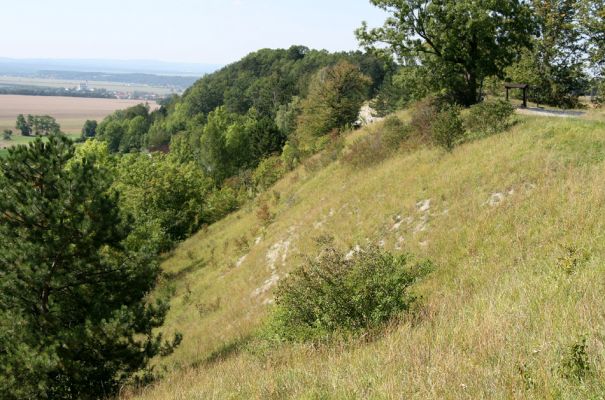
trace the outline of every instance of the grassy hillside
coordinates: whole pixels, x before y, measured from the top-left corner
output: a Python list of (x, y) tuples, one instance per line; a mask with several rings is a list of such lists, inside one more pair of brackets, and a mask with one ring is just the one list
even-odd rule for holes
[[(316, 171), (303, 166), (288, 175), (260, 200), (201, 232), (179, 246), (163, 263), (168, 275), (162, 289), (175, 291), (165, 330), (184, 333), (182, 347), (156, 367), (166, 369), (165, 380), (132, 397), (150, 399), (261, 398), (589, 398), (605, 391), (605, 198), (605, 124), (601, 118), (571, 119), (522, 116), (508, 132), (457, 147), (451, 154), (432, 147), (401, 153), (374, 167), (356, 171), (338, 161)], [(316, 253), (314, 237), (331, 233), (340, 247), (348, 249), (371, 241), (395, 252), (408, 251), (433, 260), (437, 267), (417, 289), (423, 304), (415, 319), (404, 318), (379, 336), (325, 346), (274, 344), (254, 338), (271, 308), (271, 293), (278, 279), (300, 263), (302, 255)], [(258, 204), (264, 201), (276, 216), (266, 228), (257, 215)], [(353, 136), (368, 134), (381, 128), (379, 123)]]

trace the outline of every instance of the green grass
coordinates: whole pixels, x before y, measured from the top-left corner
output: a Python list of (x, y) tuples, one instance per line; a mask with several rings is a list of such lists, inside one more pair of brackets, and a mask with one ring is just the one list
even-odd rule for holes
[[(162, 264), (167, 274), (161, 290), (175, 290), (164, 332), (182, 331), (185, 341), (173, 355), (155, 362), (165, 373), (164, 379), (140, 393), (123, 396), (152, 399), (248, 398), (596, 398), (605, 391), (605, 245), (605, 122), (594, 116), (589, 119), (524, 117), (508, 132), (457, 147), (451, 154), (432, 147), (401, 153), (372, 168), (355, 171), (337, 162), (313, 174), (301, 167), (287, 176), (265, 195), (276, 220), (263, 228), (257, 218), (254, 203), (183, 242)], [(423, 303), (416, 320), (403, 319), (389, 327), (382, 336), (323, 346), (266, 344), (255, 336), (270, 311), (272, 260), (280, 277), (299, 264), (303, 255), (316, 252), (315, 236), (333, 234), (339, 247), (349, 248), (370, 242), (381, 243), (392, 252), (409, 251), (434, 260), (437, 269), (416, 289)], [(583, 383), (565, 375), (567, 353), (583, 337), (587, 337), (587, 356), (591, 368)], [(420, 211), (416, 203), (431, 199), (429, 211)], [(349, 137), (367, 134), (381, 126), (377, 125)]]

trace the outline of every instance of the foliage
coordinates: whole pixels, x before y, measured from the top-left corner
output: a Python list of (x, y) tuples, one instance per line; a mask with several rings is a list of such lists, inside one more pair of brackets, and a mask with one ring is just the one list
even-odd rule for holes
[(285, 174), (285, 167), (281, 158), (277, 156), (273, 156), (262, 160), (253, 173), (253, 181), (256, 188), (261, 191), (265, 191), (280, 179)]
[(493, 1), (489, 0), (447, 0), (435, 1), (413, 0), (404, 2), (397, 0), (371, 0), (371, 3), (391, 14), (382, 28), (368, 29), (366, 22), (357, 32), (358, 39), (365, 47), (380, 53), (387, 53), (396, 57), (401, 61), (407, 58), (420, 59), (428, 74), (459, 103), (466, 106), (474, 104), (479, 101), (481, 84), (485, 78), (494, 75), (501, 75), (504, 67), (511, 64), (516, 58), (519, 50), (529, 45), (529, 37), (534, 28), (530, 10), (525, 3), (514, 0)]
[(460, 115), (460, 107), (455, 105), (450, 105), (443, 108), (436, 116), (434, 121), (431, 126), (432, 135), (434, 142), (448, 151), (451, 151), (454, 147), (463, 137), (465, 133), (464, 125)]
[(347, 152), (342, 156), (342, 161), (356, 168), (362, 168), (371, 166), (385, 159), (396, 152), (404, 140), (408, 138), (410, 133), (411, 128), (395, 116), (388, 116), (384, 121), (381, 126), (377, 131), (357, 139), (350, 145)]
[(394, 255), (374, 247), (368, 247), (349, 256), (329, 245), (316, 257), (308, 259), (304, 265), (297, 269), (281, 282), (276, 292), (276, 306), (272, 319), (273, 332), (279, 339), (296, 341), (326, 338), (337, 332), (357, 332), (378, 327), (403, 312), (408, 311), (417, 299), (409, 292), (413, 284), (430, 270), (431, 262), (417, 262), (409, 255)]
[(243, 202), (241, 194), (235, 189), (228, 186), (224, 186), (219, 190), (215, 190), (210, 193), (205, 200), (204, 222), (211, 223), (218, 221), (230, 213), (237, 210)]
[(73, 143), (63, 136), (51, 135), (46, 143), (38, 139), (29, 145), (12, 148), (0, 166), (0, 310), (3, 321), (0, 325), (0, 369), (6, 398), (18, 398), (22, 396), (91, 399), (114, 393), (133, 374), (146, 366), (150, 358), (161, 353), (169, 353), (180, 340), (178, 335), (172, 343), (163, 343), (162, 337), (152, 332), (162, 324), (168, 308), (166, 301), (147, 304), (146, 295), (154, 286), (160, 270), (155, 255), (124, 245), (130, 231), (120, 215), (117, 196), (110, 193), (111, 181), (105, 169), (95, 166), (95, 160), (84, 157), (79, 161), (71, 162), (75, 152)]
[(432, 135), (432, 126), (442, 106), (440, 100), (431, 96), (429, 96), (415, 103), (412, 108), (412, 116), (410, 124), (412, 129), (417, 137), (428, 141)]
[(508, 102), (500, 100), (494, 101), (486, 101), (470, 107), (469, 113), (464, 122), (467, 129), (470, 133), (476, 136), (485, 136), (501, 132), (508, 127), (510, 119), (514, 113), (514, 107)]
[(10, 129), (4, 129), (3, 132), (3, 140), (12, 140), (13, 131)]
[(279, 106), (276, 113), (275, 121), (277, 126), (283, 134), (287, 137), (294, 133), (296, 129), (297, 125), (297, 121), (301, 111), (300, 108), (301, 99), (297, 96), (294, 96), (291, 101), (287, 104)]
[(81, 133), (83, 139), (87, 139), (90, 138), (95, 137), (97, 128), (97, 124), (98, 125), (96, 120), (86, 120), (85, 124), (83, 125)]
[(291, 142), (286, 142), (283, 148), (281, 156), (284, 166), (288, 170), (292, 170), (297, 165), (300, 160), (300, 152), (296, 146)]
[(140, 154), (133, 154), (120, 158), (117, 168), (117, 175), (114, 187), (121, 194), (120, 203), (121, 207), (134, 217), (136, 225), (145, 225), (154, 220), (169, 241), (177, 241), (185, 238), (197, 230), (206, 220), (204, 201), (213, 188), (212, 181), (193, 163), (180, 164), (161, 154), (148, 155)]
[(337, 65), (323, 69), (315, 75), (309, 86), (309, 96), (301, 103), (301, 114), (298, 121), (298, 127), (296, 133), (299, 142), (304, 149), (311, 152), (316, 151), (317, 139), (335, 129), (340, 129), (355, 122), (358, 117), (360, 109), (367, 95), (372, 80), (362, 73), (358, 67), (345, 61), (341, 61)]
[(566, 378), (582, 382), (587, 376), (591, 369), (588, 353), (588, 348), (585, 336), (578, 342), (573, 344), (562, 357), (560, 367), (561, 374)]
[(405, 65), (395, 68), (395, 71), (387, 75), (384, 80), (376, 97), (372, 102), (372, 106), (377, 112), (379, 116), (384, 116), (397, 110), (404, 108), (412, 102), (421, 100), (438, 89), (429, 78), (431, 74), (427, 74), (424, 67), (420, 65), (412, 64), (414, 65)]
[(383, 63), (374, 56), (358, 52), (346, 53), (331, 53), (309, 49), (303, 46), (293, 46), (288, 49), (265, 49), (249, 54), (241, 60), (201, 79), (183, 94), (181, 103), (187, 107), (187, 115), (208, 114), (220, 106), (224, 106), (229, 112), (245, 115), (249, 109), (254, 108), (263, 116), (275, 117), (279, 108), (292, 102), (295, 96), (302, 98), (306, 97), (308, 92), (308, 83), (313, 75), (321, 69), (345, 60), (358, 66), (363, 73), (371, 77), (374, 82), (373, 91), (378, 88), (384, 75)]
[(37, 136), (46, 136), (52, 134), (56, 134), (60, 132), (60, 126), (53, 117), (47, 115), (39, 116), (29, 114), (25, 118), (23, 114), (19, 114), (16, 121), (16, 128), (20, 130), (23, 136), (30, 136), (33, 134)]
[(587, 82), (584, 70), (586, 43), (582, 34), (580, 4), (582, 0), (562, 0), (545, 2), (540, 0), (533, 0), (532, 7), (539, 30), (538, 34), (532, 39), (532, 48), (524, 50), (521, 60), (506, 70), (510, 80), (530, 84), (529, 99), (538, 103), (569, 108), (577, 107), (579, 103), (578, 97), (586, 88)]
[(115, 152), (126, 153), (139, 151), (145, 147), (147, 136), (147, 132), (150, 126), (157, 114), (149, 112), (150, 108), (148, 104), (141, 104), (122, 110), (117, 111), (107, 117), (96, 127), (95, 136), (100, 140), (107, 142), (111, 152)]

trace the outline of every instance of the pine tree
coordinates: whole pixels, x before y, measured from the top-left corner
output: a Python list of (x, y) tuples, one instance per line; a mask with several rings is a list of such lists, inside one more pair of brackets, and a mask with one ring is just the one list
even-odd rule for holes
[[(161, 325), (167, 310), (167, 303), (146, 304), (146, 295), (154, 286), (160, 270), (155, 257), (123, 244), (129, 233), (127, 225), (120, 217), (117, 195), (110, 193), (110, 178), (91, 158), (74, 159), (74, 144), (63, 135), (51, 135), (46, 142), (38, 139), (29, 145), (14, 147), (0, 165), (0, 315), (12, 315), (15, 321), (19, 321), (19, 335), (10, 335), (14, 325), (0, 324), (0, 383), (9, 382), (14, 371), (29, 371), (31, 376), (24, 375), (7, 393), (0, 392), (3, 398), (20, 398), (24, 393), (31, 397), (68, 398), (97, 398), (113, 394), (135, 372), (145, 367), (150, 357), (161, 352), (168, 352), (181, 338), (177, 336), (173, 343), (161, 343), (162, 337), (152, 335), (152, 329)], [(18, 355), (6, 349), (22, 347), (26, 352)]]

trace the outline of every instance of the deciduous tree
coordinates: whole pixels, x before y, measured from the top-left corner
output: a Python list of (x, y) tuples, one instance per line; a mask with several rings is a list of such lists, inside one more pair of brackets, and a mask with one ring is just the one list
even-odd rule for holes
[(441, 88), (448, 91), (456, 101), (464, 105), (470, 105), (479, 101), (482, 82), (487, 77), (494, 75), (502, 75), (505, 67), (513, 63), (518, 57), (519, 51), (530, 44), (530, 35), (535, 31), (530, 8), (522, 1), (516, 0), (371, 0), (372, 4), (390, 13), (382, 28), (369, 29), (365, 21), (357, 33), (357, 37), (366, 48), (385, 53), (401, 61), (407, 57), (411, 57), (422, 62), (428, 68), (424, 71), (438, 81)]

